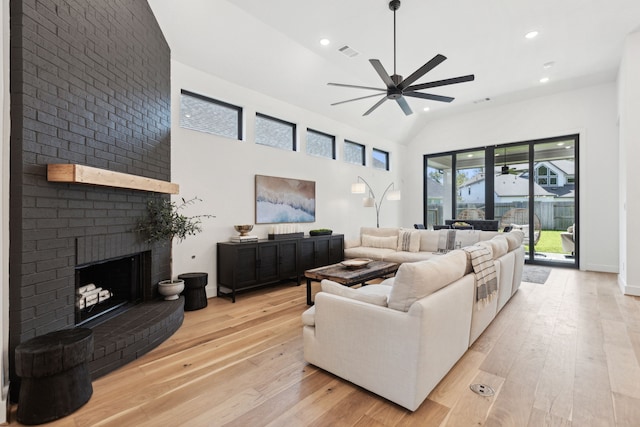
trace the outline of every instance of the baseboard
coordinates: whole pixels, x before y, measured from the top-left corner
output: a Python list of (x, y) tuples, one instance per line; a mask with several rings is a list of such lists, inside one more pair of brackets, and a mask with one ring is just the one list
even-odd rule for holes
[(581, 265), (580, 269), (582, 270), (589, 271), (597, 272), (612, 273), (619, 273), (619, 271), (618, 266), (594, 264), (589, 264), (587, 265)]
[(640, 286), (629, 286), (622, 277), (619, 274), (618, 279), (618, 284), (621, 291), (624, 295), (639, 296), (640, 296)]

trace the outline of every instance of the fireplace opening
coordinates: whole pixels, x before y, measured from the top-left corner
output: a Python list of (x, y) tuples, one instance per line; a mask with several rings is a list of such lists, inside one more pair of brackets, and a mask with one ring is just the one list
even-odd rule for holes
[(143, 301), (144, 291), (143, 287), (145, 283), (150, 282), (148, 278), (149, 272), (150, 252), (142, 252), (117, 258), (76, 266), (75, 273), (75, 325), (79, 326), (98, 319), (107, 318), (109, 314), (115, 314)]

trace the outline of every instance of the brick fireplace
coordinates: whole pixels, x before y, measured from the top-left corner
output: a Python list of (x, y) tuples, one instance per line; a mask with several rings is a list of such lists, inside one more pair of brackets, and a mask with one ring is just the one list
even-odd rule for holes
[[(148, 199), (170, 196), (151, 192), (88, 185), (47, 182), (46, 169), (50, 163), (74, 163), (166, 181), (170, 181), (170, 50), (146, 0), (11, 0), (11, 122), (10, 243), (10, 363), (12, 367), (14, 348), (21, 342), (44, 333), (76, 326), (76, 281), (77, 267), (142, 253), (147, 261), (148, 273), (142, 277), (142, 287), (135, 299), (151, 302), (155, 297), (154, 284), (168, 277), (169, 247), (149, 245), (132, 231), (138, 218), (144, 215)], [(11, 371), (12, 383), (17, 377)]]

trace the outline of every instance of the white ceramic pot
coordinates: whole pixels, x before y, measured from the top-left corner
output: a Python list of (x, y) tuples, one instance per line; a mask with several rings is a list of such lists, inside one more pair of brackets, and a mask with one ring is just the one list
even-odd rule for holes
[(184, 281), (180, 279), (174, 280), (165, 280), (158, 283), (158, 292), (163, 295), (165, 300), (173, 300), (178, 299), (179, 295), (184, 289)]

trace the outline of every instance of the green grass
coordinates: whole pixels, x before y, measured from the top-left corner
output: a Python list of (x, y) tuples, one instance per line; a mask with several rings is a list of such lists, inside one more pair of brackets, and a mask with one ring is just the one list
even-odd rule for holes
[[(542, 230), (540, 238), (538, 242), (535, 246), (536, 252), (549, 253), (565, 253), (562, 249), (561, 242), (561, 238), (560, 233), (563, 231), (551, 230)], [(528, 250), (528, 247), (525, 248)]]

